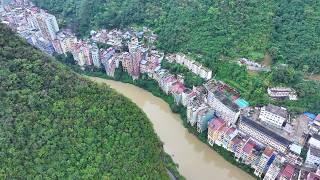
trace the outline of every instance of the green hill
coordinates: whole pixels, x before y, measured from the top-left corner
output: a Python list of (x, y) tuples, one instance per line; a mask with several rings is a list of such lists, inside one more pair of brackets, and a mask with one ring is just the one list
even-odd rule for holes
[(94, 27), (99, 28), (104, 27), (108, 28), (123, 27), (133, 24), (147, 25), (155, 29), (160, 36), (159, 47), (167, 51), (179, 51), (202, 55), (207, 58), (200, 60), (209, 65), (213, 60), (231, 58), (247, 57), (259, 61), (263, 59), (266, 53), (270, 54), (273, 59), (273, 63), (288, 63), (294, 67), (307, 72), (320, 73), (320, 24), (320, 0), (264, 0), (260, 1), (254, 0), (233, 0), (223, 1), (201, 0), (110, 0), (106, 1), (102, 0), (33, 0), (37, 5), (50, 11), (63, 19), (62, 24), (71, 27), (81, 35), (86, 35)]
[(101, 86), (82, 78), (68, 68), (56, 62), (50, 57), (44, 55), (39, 51), (28, 45), (0, 23), (0, 140), (0, 179), (103, 179), (169, 179), (165, 168), (176, 170), (169, 158), (163, 151), (162, 144), (154, 132), (151, 124), (144, 113), (132, 102), (105, 86)]

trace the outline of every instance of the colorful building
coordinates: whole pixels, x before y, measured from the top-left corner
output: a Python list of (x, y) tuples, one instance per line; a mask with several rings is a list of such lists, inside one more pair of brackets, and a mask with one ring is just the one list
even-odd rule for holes
[(201, 133), (207, 129), (208, 128), (208, 124), (213, 117), (214, 119), (214, 115), (215, 113), (213, 109), (206, 107), (208, 108), (206, 108), (198, 113), (197, 122), (197, 130), (200, 134)]
[(223, 128), (226, 126), (226, 122), (223, 119), (219, 118), (214, 118), (209, 122), (208, 127), (208, 141), (211, 146), (213, 146), (218, 138), (220, 133), (221, 133)]
[(273, 150), (270, 146), (266, 147), (261, 156), (258, 162), (255, 166), (254, 169), (255, 169), (254, 174), (259, 177), (261, 177), (262, 174), (265, 174), (271, 164), (275, 158), (276, 155), (275, 155)]
[(265, 175), (263, 180), (275, 180), (278, 176), (280, 172), (283, 165), (283, 163), (280, 156), (276, 156), (276, 157), (273, 162), (272, 162)]
[(286, 164), (280, 173), (278, 179), (281, 180), (292, 180), (294, 175), (295, 170), (294, 166), (290, 164)]

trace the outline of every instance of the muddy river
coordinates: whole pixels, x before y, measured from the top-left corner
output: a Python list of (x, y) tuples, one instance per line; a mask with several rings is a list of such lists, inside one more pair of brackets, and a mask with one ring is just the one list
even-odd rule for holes
[(90, 78), (99, 83), (104, 83), (130, 99), (140, 107), (145, 112), (152, 123), (155, 131), (164, 145), (164, 150), (171, 155), (173, 159), (179, 166), (179, 172), (188, 179), (193, 180), (214, 180), (212, 179), (221, 180), (235, 180), (237, 179), (242, 180), (253, 179), (253, 178), (238, 168), (230, 164), (212, 150), (205, 144), (198, 140), (194, 135), (190, 134), (186, 128), (184, 128), (180, 119), (176, 114), (172, 113), (167, 103), (161, 99), (142, 89), (132, 85), (114, 81), (97, 78)]

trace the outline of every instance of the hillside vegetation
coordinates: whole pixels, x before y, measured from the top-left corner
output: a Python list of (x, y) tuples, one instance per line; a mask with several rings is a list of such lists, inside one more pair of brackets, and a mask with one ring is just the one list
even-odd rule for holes
[(68, 68), (58, 63), (27, 44), (2, 25), (0, 24), (0, 136), (0, 179), (115, 179), (169, 179), (165, 168), (176, 170), (170, 159), (163, 151), (162, 144), (154, 132), (151, 124), (144, 113), (132, 102), (105, 86), (101, 86), (80, 77)]
[(63, 24), (70, 26), (81, 35), (86, 35), (94, 27), (104, 27), (108, 28), (123, 27), (133, 24), (147, 25), (153, 27), (160, 36), (159, 47), (167, 51), (180, 51), (203, 55), (209, 57), (210, 61), (204, 59), (208, 65), (213, 60), (229, 58), (247, 57), (256, 60), (262, 60), (266, 53), (271, 54), (275, 63), (288, 63), (294, 67), (308, 72), (319, 73), (320, 65), (320, 2), (316, 0), (264, 0), (260, 1), (254, 0), (234, 0), (222, 1), (200, 0), (161, 0), (157, 1), (151, 0), (79, 0), (33, 0), (36, 4), (43, 8), (47, 9), (64, 19)]

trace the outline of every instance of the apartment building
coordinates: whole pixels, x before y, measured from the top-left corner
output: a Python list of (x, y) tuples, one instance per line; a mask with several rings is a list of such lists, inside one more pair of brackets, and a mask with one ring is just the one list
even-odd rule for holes
[(270, 146), (274, 149), (276, 149), (281, 152), (284, 153), (292, 142), (281, 136), (262, 125), (244, 116), (241, 116), (239, 125), (239, 129), (243, 132), (249, 135), (253, 138), (264, 144), (268, 146)]
[(310, 146), (308, 152), (307, 151), (307, 156), (305, 162), (308, 165), (312, 167), (316, 167), (320, 165), (320, 149), (316, 147), (312, 146)]
[(32, 20), (33, 26), (39, 29), (43, 35), (47, 40), (53, 40), (57, 38), (56, 34), (59, 30), (59, 27), (55, 16), (47, 13), (42, 10), (38, 13), (33, 14), (34, 18)]
[(267, 92), (268, 92), (269, 97), (273, 98), (274, 99), (285, 100), (283, 99), (296, 100), (299, 98), (297, 98), (297, 94), (295, 90), (291, 88), (279, 87), (274, 87), (272, 88), (268, 88)]

